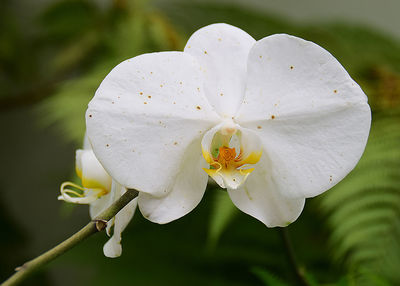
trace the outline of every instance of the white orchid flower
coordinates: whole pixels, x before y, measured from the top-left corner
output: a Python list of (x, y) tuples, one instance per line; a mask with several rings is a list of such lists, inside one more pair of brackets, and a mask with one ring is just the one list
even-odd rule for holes
[(146, 54), (124, 61), (113, 69), (103, 81), (89, 105), (86, 116), (88, 132), (95, 154), (112, 177), (125, 187), (139, 189), (139, 207), (144, 216), (156, 223), (167, 223), (188, 213), (199, 203), (204, 193), (209, 174), (222, 188), (226, 188), (233, 202), (239, 209), (261, 221), (269, 227), (285, 226), (297, 219), (303, 209), (305, 198), (314, 197), (329, 189), (345, 177), (359, 161), (365, 147), (370, 127), (371, 115), (366, 95), (331, 54), (317, 45), (299, 38), (283, 34), (273, 35), (257, 41), (240, 29), (226, 24), (214, 24), (200, 29), (191, 36), (183, 52), (166, 52)]
[[(90, 217), (93, 219), (107, 208), (127, 190), (111, 178), (97, 159), (86, 137), (85, 138), (84, 149), (80, 149), (76, 151), (76, 172), (82, 183), (82, 186), (69, 182), (64, 182), (61, 186), (61, 194), (57, 199), (72, 203), (85, 204), (89, 204)], [(121, 239), (121, 234), (133, 216), (137, 205), (137, 200), (136, 198), (127, 205), (111, 220), (107, 224), (107, 234), (110, 235), (113, 226), (113, 234), (103, 248), (105, 256), (110, 257), (116, 257), (120, 256), (122, 252)]]

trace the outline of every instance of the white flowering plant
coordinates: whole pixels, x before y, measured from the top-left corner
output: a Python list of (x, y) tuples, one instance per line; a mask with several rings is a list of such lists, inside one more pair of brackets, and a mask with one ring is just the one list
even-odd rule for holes
[[(158, 224), (166, 224), (185, 216), (202, 201), (208, 182), (226, 191), (235, 207), (269, 227), (285, 228), (299, 217), (307, 199), (317, 196), (332, 188), (350, 173), (361, 158), (367, 142), (371, 123), (371, 112), (366, 95), (337, 60), (327, 51), (313, 42), (285, 34), (270, 35), (257, 41), (244, 31), (231, 25), (219, 23), (201, 28), (190, 37), (183, 51), (172, 51), (143, 54), (119, 63), (102, 81), (86, 111), (86, 134), (83, 149), (76, 150), (76, 172), (82, 184), (67, 182), (62, 184), (59, 199), (71, 203), (88, 204), (92, 222), (77, 235), (68, 248), (92, 233), (105, 229), (110, 238), (102, 249), (108, 258), (122, 255), (121, 234), (132, 218), (137, 207), (145, 219)], [(49, 256), (65, 251), (62, 244), (49, 252)], [(46, 254), (37, 258), (42, 261), (49, 259)], [(299, 281), (303, 281), (302, 273), (297, 273)]]
[(261, 221), (268, 227), (287, 226), (298, 218), (304, 206), (306, 198), (317, 196), (334, 186), (354, 168), (364, 151), (370, 128), (371, 114), (366, 95), (331, 54), (317, 45), (296, 37), (283, 34), (269, 36), (257, 41), (241, 29), (225, 24), (213, 24), (200, 29), (191, 36), (183, 52), (166, 52), (146, 54), (124, 61), (113, 69), (103, 81), (89, 105), (86, 115), (88, 137), (94, 153), (109, 175), (123, 187), (139, 190), (138, 203), (141, 213), (151, 221), (163, 224), (180, 218), (195, 208), (203, 196), (209, 176), (222, 188), (226, 189), (232, 201), (239, 209)]

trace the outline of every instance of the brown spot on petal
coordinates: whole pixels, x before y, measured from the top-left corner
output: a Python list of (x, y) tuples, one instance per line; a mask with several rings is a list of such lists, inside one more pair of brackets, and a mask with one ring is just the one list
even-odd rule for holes
[(290, 69), (293, 70), (295, 68), (292, 66), (290, 66)]
[(92, 116), (92, 114), (89, 114), (90, 119)]
[(262, 127), (261, 126), (257, 126), (257, 129), (262, 129)]
[(207, 54), (207, 51), (204, 51), (204, 54)]
[(196, 106), (197, 109), (200, 110), (201, 110), (201, 107), (200, 106)]
[(111, 145), (107, 144), (106, 143), (106, 147), (109, 147)]
[(275, 115), (271, 115), (271, 119), (275, 119)]
[(178, 142), (174, 142), (174, 145), (178, 145)]
[(332, 92), (337, 93), (337, 90), (336, 89)]
[(220, 96), (223, 96), (225, 94), (221, 93), (220, 92)]
[(141, 95), (143, 95), (143, 92), (138, 93)]
[(148, 98), (150, 99), (151, 97), (149, 94)]
[(144, 102), (144, 104), (147, 104), (147, 102)]

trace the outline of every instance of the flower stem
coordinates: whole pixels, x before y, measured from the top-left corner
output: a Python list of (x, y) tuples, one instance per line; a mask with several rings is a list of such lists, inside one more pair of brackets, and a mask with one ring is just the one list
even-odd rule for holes
[(0, 285), (3, 286), (9, 286), (16, 285), (26, 279), (31, 274), (44, 265), (48, 263), (72, 248), (79, 243), (90, 236), (105, 229), (108, 221), (112, 218), (125, 206), (138, 195), (138, 191), (134, 189), (128, 189), (123, 195), (108, 208), (96, 217), (78, 232), (48, 251), (16, 268), (16, 272), (7, 280)]
[(281, 238), (285, 248), (287, 257), (290, 263), (290, 266), (296, 278), (297, 282), (298, 285), (305, 286), (310, 286), (309, 282), (306, 279), (304, 274), (304, 270), (300, 267), (296, 258), (292, 243), (291, 242), (287, 228), (288, 227), (282, 227), (284, 228), (279, 228), (279, 232), (281, 236)]

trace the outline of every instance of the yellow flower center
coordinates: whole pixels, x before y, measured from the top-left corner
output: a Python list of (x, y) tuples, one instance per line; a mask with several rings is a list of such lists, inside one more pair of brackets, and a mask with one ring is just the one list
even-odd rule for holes
[[(203, 170), (217, 182), (220, 186), (224, 188), (228, 187), (234, 189), (239, 187), (245, 181), (248, 176), (255, 168), (244, 169), (244, 165), (251, 164), (256, 164), (260, 159), (262, 154), (262, 150), (256, 150), (250, 153), (247, 157), (243, 158), (245, 149), (241, 145), (239, 154), (238, 155), (235, 148), (227, 146), (229, 143), (232, 136), (228, 136), (228, 140), (224, 135), (222, 139), (217, 137), (215, 141), (217, 145), (212, 149), (216, 151), (218, 150), (217, 154), (212, 154), (207, 150), (202, 149), (203, 156), (208, 164), (210, 165), (210, 169), (203, 168)], [(219, 147), (218, 145), (222, 143)]]
[(236, 158), (236, 152), (235, 148), (231, 148), (224, 146), (223, 146), (219, 148), (219, 153), (217, 157), (218, 158), (213, 158), (214, 162), (219, 163), (223, 168), (228, 169), (235, 169), (239, 167), (244, 164), (240, 164), (242, 153), (240, 153)]

